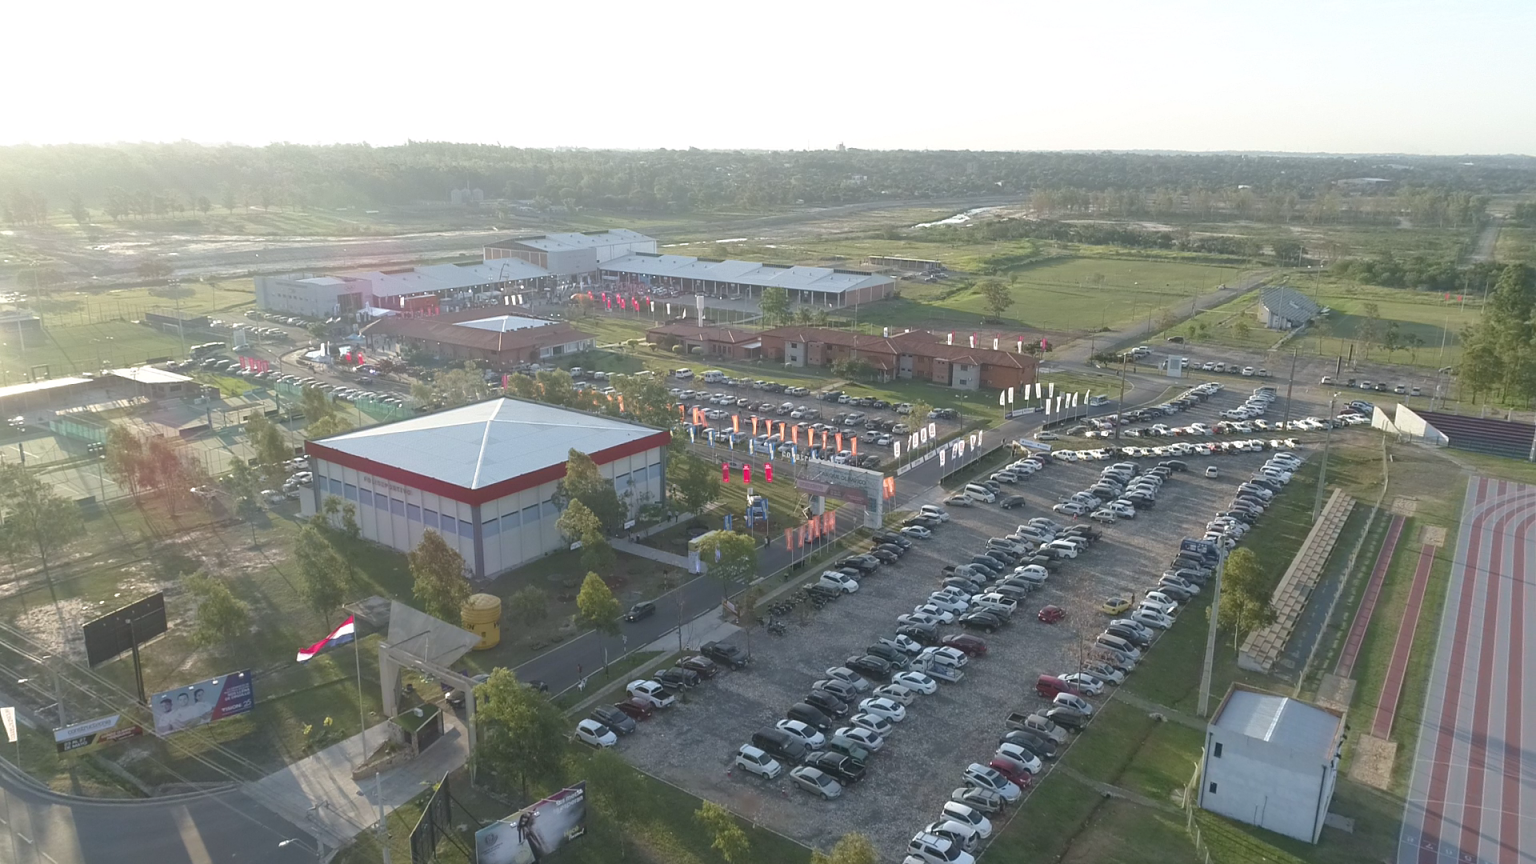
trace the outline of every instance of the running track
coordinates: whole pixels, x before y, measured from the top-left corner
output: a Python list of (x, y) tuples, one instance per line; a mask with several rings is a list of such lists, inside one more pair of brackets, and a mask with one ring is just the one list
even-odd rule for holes
[(1335, 674), (1343, 678), (1350, 677), (1365, 635), (1369, 627), (1384, 579), (1405, 524), (1405, 517), (1394, 515), (1368, 583), (1335, 669)]
[(1536, 755), (1524, 752), (1536, 744), (1536, 664), (1523, 665), (1525, 622), (1536, 618), (1536, 579), (1527, 570), (1536, 567), (1536, 487), (1485, 478), (1475, 478), (1469, 483), (1414, 760), (1397, 861), (1401, 864), (1529, 864), (1536, 861)]
[(1436, 547), (1425, 543), (1421, 549), (1388, 669), (1377, 702), (1377, 709), (1372, 726), (1372, 736), (1385, 740), (1389, 738), (1395, 717), (1419, 620), (1429, 577), (1434, 563)]

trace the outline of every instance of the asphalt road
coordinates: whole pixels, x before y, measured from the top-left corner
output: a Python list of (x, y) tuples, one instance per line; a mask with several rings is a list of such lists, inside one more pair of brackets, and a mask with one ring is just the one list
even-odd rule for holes
[(1417, 746), (1397, 858), (1398, 864), (1499, 864), (1536, 861), (1536, 764), (1525, 764), (1536, 730), (1536, 664), (1525, 665), (1525, 623), (1536, 619), (1536, 592), (1528, 562), (1536, 560), (1536, 487), (1475, 476), (1469, 483)]
[[(318, 860), (313, 841), (306, 833), (236, 790), (148, 801), (92, 802), (47, 793), (15, 777), (8, 763), (0, 767), (0, 860), (17, 864), (211, 864), (215, 862), (252, 862), (256, 864), (296, 864)], [(283, 848), (278, 844), (291, 839), (296, 841)]]

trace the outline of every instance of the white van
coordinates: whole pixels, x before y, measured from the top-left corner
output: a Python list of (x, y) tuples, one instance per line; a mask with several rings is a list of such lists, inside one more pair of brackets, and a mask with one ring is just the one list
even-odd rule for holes
[(707, 383), (721, 383), (726, 376), (722, 371), (716, 370), (708, 370), (703, 373), (702, 380)]
[(673, 377), (679, 380), (690, 380), (694, 377), (694, 373), (692, 369), (685, 368), (682, 368), (674, 370)]
[(964, 496), (976, 501), (990, 504), (995, 502), (995, 495), (989, 490), (982, 486), (974, 484), (969, 484), (964, 487), (963, 492)]

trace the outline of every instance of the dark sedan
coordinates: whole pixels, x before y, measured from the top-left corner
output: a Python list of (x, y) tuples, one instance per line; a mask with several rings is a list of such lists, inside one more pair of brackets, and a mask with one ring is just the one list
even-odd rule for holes
[(695, 672), (703, 679), (713, 678), (718, 672), (719, 667), (715, 662), (706, 657), (695, 655), (678, 660), (675, 664), (678, 668), (685, 669)]
[(1084, 729), (1088, 721), (1087, 717), (1075, 711), (1060, 707), (1055, 707), (1046, 712), (1047, 719), (1065, 728), (1075, 731)]
[(898, 560), (898, 555), (880, 548), (876, 548), (868, 554), (884, 564), (895, 564)]
[(904, 670), (910, 667), (910, 657), (905, 653), (887, 645), (875, 644), (866, 648), (867, 655), (874, 656), (886, 661), (897, 670)]
[(944, 637), (942, 641), (943, 645), (955, 648), (972, 657), (981, 657), (986, 655), (988, 651), (987, 643), (978, 637), (966, 634), (955, 634)]
[(621, 735), (626, 735), (634, 732), (638, 726), (636, 720), (615, 706), (605, 705), (599, 705), (594, 708), (589, 715), (590, 719), (599, 722)]
[(937, 628), (931, 625), (909, 624), (897, 627), (897, 634), (906, 636), (926, 646), (939, 644), (939, 637)]
[(958, 620), (960, 626), (970, 629), (980, 630), (989, 633), (995, 632), (1001, 625), (1001, 621), (995, 616), (983, 611), (977, 611), (962, 615)]
[(1000, 743), (1010, 743), (1024, 748), (1038, 757), (1047, 760), (1054, 760), (1058, 754), (1058, 748), (1056, 742), (1044, 736), (1039, 735), (1027, 730), (1012, 730), (1000, 738)]
[(1151, 641), (1143, 632), (1119, 625), (1112, 625), (1106, 628), (1105, 632), (1123, 639), (1139, 648), (1147, 646)]
[(657, 671), (652, 677), (666, 687), (676, 690), (689, 689), (698, 685), (701, 679), (699, 675), (691, 670), (680, 668), (670, 668)]
[(842, 717), (848, 714), (849, 709), (847, 704), (837, 696), (824, 689), (818, 689), (813, 691), (804, 699), (805, 703), (821, 711), (830, 717)]
[(647, 601), (634, 604), (624, 616), (625, 620), (631, 622), (639, 621), (655, 614), (657, 610), (655, 603)]
[(1026, 499), (1021, 495), (1009, 495), (1002, 499), (999, 503), (1000, 508), (1006, 510), (1015, 509), (1025, 505)]
[(871, 655), (849, 657), (844, 664), (847, 668), (867, 677), (875, 679), (888, 679), (892, 672), (891, 663), (879, 657)]

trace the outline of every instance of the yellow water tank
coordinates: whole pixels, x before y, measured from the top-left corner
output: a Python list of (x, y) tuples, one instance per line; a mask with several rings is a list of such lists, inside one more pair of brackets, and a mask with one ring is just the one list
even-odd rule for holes
[(489, 594), (479, 593), (470, 596), (461, 606), (461, 617), (463, 628), (480, 636), (480, 642), (474, 646), (474, 650), (486, 650), (499, 644), (500, 636), (499, 624), (501, 615), (502, 603), (500, 598)]

